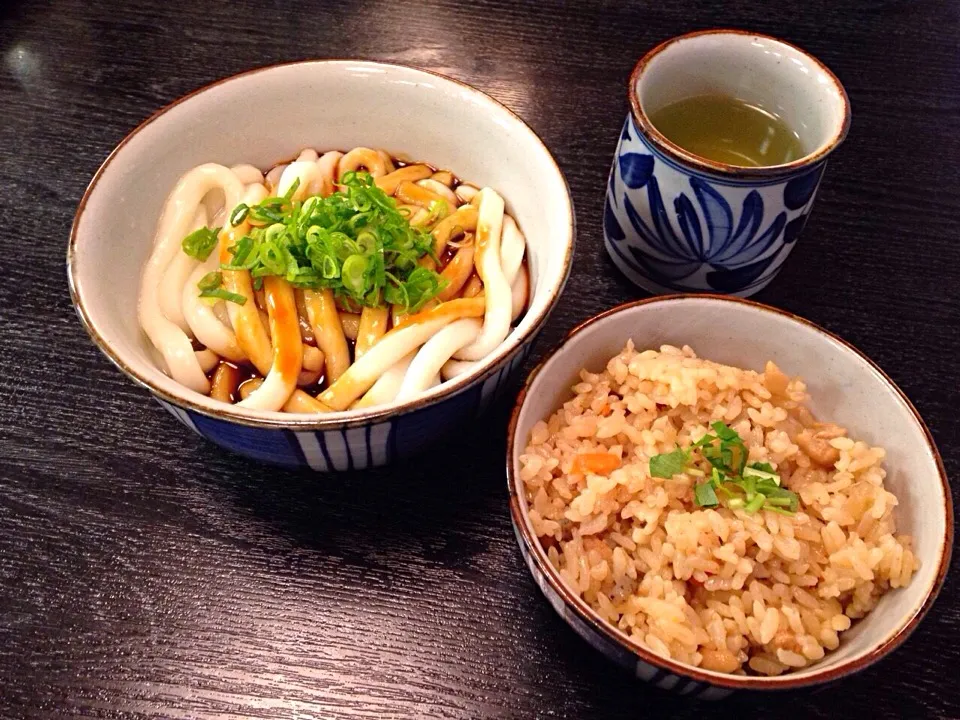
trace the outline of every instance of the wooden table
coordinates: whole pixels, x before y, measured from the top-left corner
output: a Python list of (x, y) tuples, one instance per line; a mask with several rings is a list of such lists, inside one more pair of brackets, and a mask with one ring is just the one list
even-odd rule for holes
[(322, 476), (276, 470), (227, 455), (185, 431), (99, 354), (74, 317), (66, 286), (63, 256), (74, 209), (92, 173), (123, 136), (154, 110), (205, 83), (255, 66), (306, 57), (362, 57), (419, 65), (474, 84), (514, 109), (545, 139), (568, 176), (578, 212), (579, 242), (572, 279), (537, 348), (542, 354), (570, 325), (640, 294), (615, 271), (602, 248), (601, 211), (607, 171), (626, 109), (625, 82), (635, 60), (652, 45), (681, 31), (735, 25), (781, 36), (820, 56), (847, 85), (855, 115), (849, 138), (831, 161), (812, 220), (780, 276), (758, 299), (803, 315), (850, 340), (878, 362), (912, 398), (932, 428), (953, 478), (960, 474), (957, 368), (960, 355), (960, 5), (934, 2), (858, 2), (843, 8), (828, 0), (768, 3), (511, 2), (507, 0), (289, 3), (134, 0), (6, 0), (0, 10), (0, 338), (0, 718), (198, 718), (441, 717), (445, 718), (854, 717), (866, 705), (874, 718), (960, 718), (960, 588), (954, 573), (929, 617), (901, 650), (875, 668), (820, 693), (736, 697), (708, 706), (647, 688), (607, 663), (560, 621), (536, 589), (520, 557), (509, 523), (503, 471), (507, 404), (495, 408), (476, 432), (412, 464), (376, 472)]

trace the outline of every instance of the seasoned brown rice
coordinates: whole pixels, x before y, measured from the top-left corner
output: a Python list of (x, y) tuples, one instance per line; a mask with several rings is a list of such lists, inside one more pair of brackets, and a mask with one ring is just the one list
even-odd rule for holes
[[(520, 464), (534, 530), (561, 576), (600, 616), (655, 653), (691, 665), (726, 673), (775, 675), (814, 663), (839, 646), (840, 635), (875, 606), (883, 592), (906, 585), (918, 565), (908, 536), (897, 535), (894, 514), (897, 498), (884, 488), (883, 450), (849, 438), (844, 428), (816, 421), (805, 405), (806, 387), (799, 378), (789, 379), (771, 361), (762, 374), (697, 358), (690, 347), (637, 352), (631, 342), (598, 374), (582, 370), (572, 398), (547, 421), (535, 424)], [(765, 510), (752, 514), (724, 507), (698, 508), (692, 499), (695, 478), (683, 472), (668, 480), (649, 475), (649, 458), (696, 442), (719, 419), (738, 432), (749, 451), (749, 461), (773, 464), (783, 486), (799, 495), (799, 511), (791, 517)], [(598, 473), (585, 472), (576, 457), (599, 453), (614, 456)]]

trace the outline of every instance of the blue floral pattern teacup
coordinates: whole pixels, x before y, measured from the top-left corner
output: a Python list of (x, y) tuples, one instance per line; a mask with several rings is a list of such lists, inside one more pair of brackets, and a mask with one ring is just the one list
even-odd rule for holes
[[(682, 292), (716, 292), (750, 296), (765, 287), (776, 275), (797, 240), (812, 207), (828, 155), (844, 138), (850, 123), (849, 101), (840, 83), (821, 62), (794, 47), (776, 39), (738, 31), (718, 30), (685, 35), (658, 46), (640, 61), (631, 76), (629, 94), (631, 109), (621, 133), (607, 187), (603, 224), (605, 244), (614, 263), (630, 280), (651, 293)], [(787, 164), (762, 167), (738, 167), (700, 158), (669, 141), (651, 124), (647, 113), (689, 96), (726, 93), (777, 113), (796, 132), (809, 153)]]

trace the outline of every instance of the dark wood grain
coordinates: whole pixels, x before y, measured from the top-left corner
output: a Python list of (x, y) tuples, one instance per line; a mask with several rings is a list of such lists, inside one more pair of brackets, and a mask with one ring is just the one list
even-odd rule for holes
[(65, 244), (74, 209), (95, 167), (133, 126), (156, 109), (204, 83), (251, 67), (303, 57), (345, 56), (399, 61), (446, 73), (482, 88), (516, 110), (544, 137), (567, 174), (576, 201), (580, 238), (572, 281), (539, 346), (541, 353), (575, 322), (639, 294), (615, 271), (602, 249), (600, 222), (605, 177), (625, 110), (625, 82), (634, 60), (654, 43), (681, 32), (718, 25), (750, 28), (784, 37), (819, 55), (846, 83), (855, 113), (850, 137), (831, 163), (812, 219), (782, 274), (758, 299), (804, 315), (856, 343), (892, 375), (927, 417), (952, 477), (960, 475), (960, 420), (956, 411), (960, 330), (960, 4), (941, 2), (668, 2), (515, 3), (511, 0), (321, 3), (108, 0), (7, 1), (0, 4), (0, 324), (4, 338), (0, 366), (0, 717), (207, 718), (432, 717), (446, 718), (853, 717), (866, 705), (875, 718), (960, 718), (960, 587), (954, 573), (930, 616), (902, 649), (877, 667), (818, 693), (738, 697), (709, 707), (648, 688), (608, 665), (555, 616), (525, 571), (509, 525), (502, 474), (506, 405), (495, 407), (475, 433), (417, 465), (352, 475), (315, 476), (251, 465), (191, 436), (107, 363), (88, 341), (71, 310), (64, 274)]

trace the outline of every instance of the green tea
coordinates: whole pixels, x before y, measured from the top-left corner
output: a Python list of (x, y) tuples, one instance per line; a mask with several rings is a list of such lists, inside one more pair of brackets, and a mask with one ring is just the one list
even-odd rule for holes
[(777, 116), (763, 109), (736, 98), (722, 95), (702, 95), (684, 99), (661, 108), (650, 115), (651, 122), (667, 139), (691, 153), (712, 161), (743, 167), (757, 167), (783, 164), (801, 158), (805, 153), (797, 133), (792, 130)]

